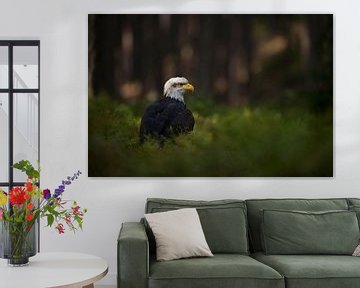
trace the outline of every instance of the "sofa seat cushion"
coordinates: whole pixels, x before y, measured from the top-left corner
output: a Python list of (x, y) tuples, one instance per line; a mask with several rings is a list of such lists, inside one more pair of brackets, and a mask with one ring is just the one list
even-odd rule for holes
[(269, 287), (274, 288), (285, 288), (284, 278), (278, 272), (246, 255), (228, 254), (216, 254), (212, 258), (196, 258), (176, 260), (172, 261), (158, 262), (154, 260), (150, 261), (149, 276), (149, 288), (160, 288), (164, 287), (181, 288), (205, 288), (220, 287), (224, 288), (245, 287), (250, 288), (254, 287), (261, 288)]
[(358, 257), (338, 255), (266, 255), (263, 253), (254, 253), (251, 257), (273, 268), (285, 277), (286, 288), (316, 288), (320, 287), (333, 288), (356, 288), (360, 287), (360, 258)]

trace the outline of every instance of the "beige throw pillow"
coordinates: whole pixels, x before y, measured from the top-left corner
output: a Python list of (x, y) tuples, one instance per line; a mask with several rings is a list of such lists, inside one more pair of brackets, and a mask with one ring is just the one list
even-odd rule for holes
[(352, 255), (353, 256), (360, 257), (360, 243), (355, 249)]
[(213, 256), (206, 241), (198, 214), (195, 208), (186, 208), (177, 210), (159, 213), (145, 214), (145, 217), (155, 237), (156, 243), (157, 260), (160, 261), (170, 260), (182, 258), (206, 256)]

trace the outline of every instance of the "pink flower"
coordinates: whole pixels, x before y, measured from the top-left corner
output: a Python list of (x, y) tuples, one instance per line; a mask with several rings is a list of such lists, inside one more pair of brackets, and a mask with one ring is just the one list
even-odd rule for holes
[(68, 226), (71, 222), (71, 215), (69, 214), (67, 214), (65, 218), (66, 223)]
[(80, 206), (74, 206), (76, 207), (72, 207), (73, 213), (74, 215), (79, 214), (79, 212)]
[(2, 220), (3, 216), (3, 212), (1, 208), (0, 209), (0, 220)]
[(55, 228), (57, 229), (59, 234), (60, 234), (64, 233), (65, 229), (64, 230), (63, 224), (59, 223)]

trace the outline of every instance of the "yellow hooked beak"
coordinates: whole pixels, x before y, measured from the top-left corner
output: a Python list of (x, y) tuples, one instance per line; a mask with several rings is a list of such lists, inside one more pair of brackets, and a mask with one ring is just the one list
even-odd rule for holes
[(193, 93), (194, 91), (194, 86), (188, 83), (188, 84), (183, 85), (182, 87), (185, 91)]

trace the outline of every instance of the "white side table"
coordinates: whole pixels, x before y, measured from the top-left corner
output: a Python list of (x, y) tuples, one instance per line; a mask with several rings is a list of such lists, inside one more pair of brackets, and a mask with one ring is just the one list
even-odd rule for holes
[(91, 255), (76, 253), (65, 253), (39, 253), (35, 256), (30, 258), (29, 266), (17, 267), (8, 267), (5, 259), (0, 259), (0, 287), (3, 288), (76, 288), (84, 287), (89, 288), (94, 288), (94, 283), (104, 277), (108, 271), (108, 264), (104, 259)]

